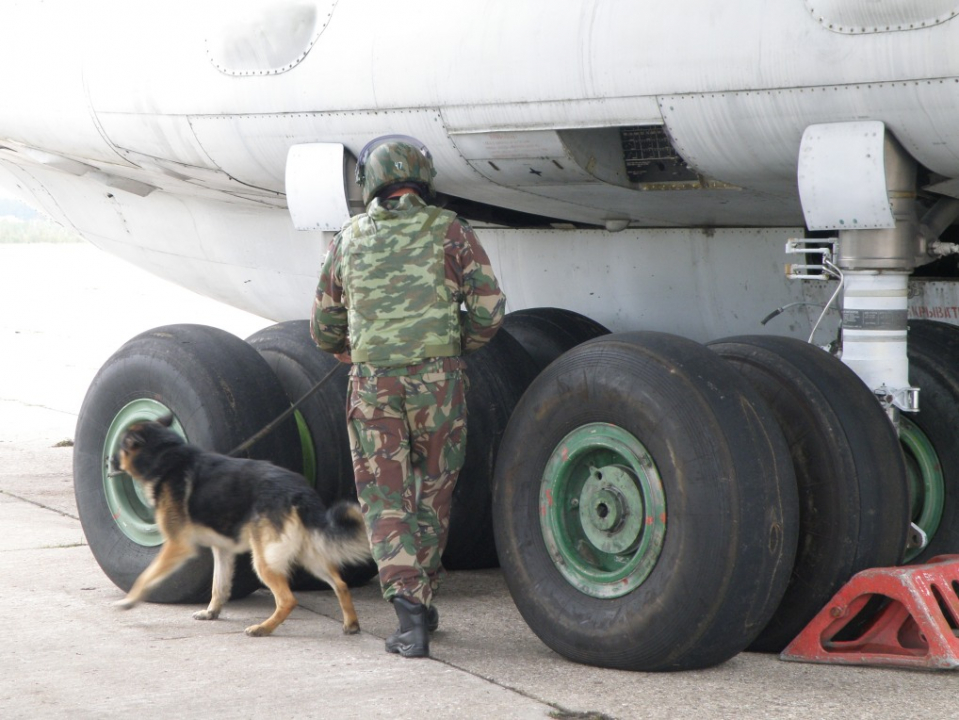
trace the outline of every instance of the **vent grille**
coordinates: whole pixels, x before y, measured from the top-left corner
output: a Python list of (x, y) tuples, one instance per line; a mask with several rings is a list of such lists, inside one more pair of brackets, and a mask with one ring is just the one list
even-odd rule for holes
[(670, 141), (662, 125), (654, 126), (637, 126), (620, 128), (621, 143), (628, 178), (631, 183), (644, 184), (653, 184), (698, 181), (698, 175), (686, 165), (685, 161), (680, 157)]

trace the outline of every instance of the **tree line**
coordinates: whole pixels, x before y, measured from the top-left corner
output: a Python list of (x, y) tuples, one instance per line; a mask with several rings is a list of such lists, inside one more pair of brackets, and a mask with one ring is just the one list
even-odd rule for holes
[(11, 216), (0, 217), (0, 244), (43, 243), (63, 243), (82, 242), (82, 238), (77, 233), (41, 216), (31, 220), (25, 220)]

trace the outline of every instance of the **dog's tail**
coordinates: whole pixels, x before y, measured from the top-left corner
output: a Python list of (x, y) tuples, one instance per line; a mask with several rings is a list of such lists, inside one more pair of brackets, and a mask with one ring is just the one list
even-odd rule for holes
[(372, 556), (365, 523), (359, 507), (354, 501), (339, 501), (327, 510), (325, 528), (317, 532), (321, 537), (317, 539), (324, 545), (327, 554), (338, 566), (362, 564), (369, 561)]

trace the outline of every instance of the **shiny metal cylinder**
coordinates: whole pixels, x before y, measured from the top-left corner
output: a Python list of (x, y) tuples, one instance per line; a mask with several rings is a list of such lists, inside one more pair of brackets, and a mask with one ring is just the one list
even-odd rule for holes
[(838, 265), (845, 270), (911, 270), (920, 262), (922, 252), (916, 206), (916, 163), (889, 132), (885, 132), (883, 148), (887, 192), (895, 223), (893, 228), (867, 230), (844, 230), (839, 233), (839, 250)]

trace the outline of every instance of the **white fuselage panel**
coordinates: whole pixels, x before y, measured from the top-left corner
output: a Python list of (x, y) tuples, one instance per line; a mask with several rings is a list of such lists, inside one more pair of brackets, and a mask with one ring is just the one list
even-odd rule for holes
[[(291, 145), (337, 143), (354, 154), (372, 137), (393, 132), (414, 135), (431, 147), (442, 193), (478, 203), (594, 227), (673, 228), (802, 227), (795, 166), (802, 133), (810, 123), (879, 120), (941, 185), (959, 176), (959, 24), (943, 1), (895, 3), (787, 0), (680, 0), (652, 5), (625, 0), (450, 3), (428, 0), (401, 12), (384, 0), (351, 0), (135, 3), (50, 1), (17, 4), (0, 25), (0, 183), (108, 250), (193, 289), (272, 318), (300, 316), (326, 237), (293, 232), (286, 215), (285, 163)], [(575, 240), (590, 263), (618, 268), (611, 281), (626, 326), (646, 318), (624, 285), (649, 284), (642, 271), (662, 259), (661, 273), (674, 274), (679, 264), (715, 268), (714, 243), (684, 245), (687, 233), (658, 234), (675, 252), (648, 255), (637, 265), (619, 240), (594, 242), (588, 232)], [(624, 129), (654, 127), (690, 175), (682, 182), (641, 182), (626, 172)], [(730, 248), (732, 274), (752, 268), (749, 249)], [(575, 279), (571, 291), (588, 305), (590, 289)], [(745, 231), (741, 243), (761, 242)], [(736, 290), (715, 282), (716, 293)], [(527, 304), (549, 304), (530, 295)]]

